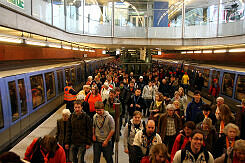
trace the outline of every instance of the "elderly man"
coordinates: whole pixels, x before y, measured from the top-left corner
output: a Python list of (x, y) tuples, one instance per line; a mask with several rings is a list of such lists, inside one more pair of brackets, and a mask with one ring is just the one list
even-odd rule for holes
[(222, 97), (218, 97), (216, 100), (217, 104), (216, 105), (212, 105), (211, 110), (212, 113), (216, 115), (217, 114), (221, 111), (219, 109), (220, 105), (224, 104), (224, 98)]
[(185, 148), (181, 150), (178, 151), (175, 155), (173, 161), (173, 163), (191, 163), (196, 162), (209, 163), (213, 163), (214, 161), (214, 159), (211, 153), (206, 150), (203, 146), (204, 135), (202, 131), (198, 130), (194, 130), (191, 135), (190, 142), (190, 144), (187, 144)]
[(182, 123), (180, 117), (175, 113), (175, 106), (172, 104), (168, 104), (167, 107), (167, 112), (162, 115), (159, 119), (157, 131), (160, 134), (161, 138), (166, 146), (168, 147), (168, 152), (171, 153), (174, 142), (177, 134), (180, 130), (182, 127)]
[(155, 124), (154, 120), (148, 120), (146, 127), (142, 132), (142, 130), (138, 131), (136, 135), (135, 136), (133, 144), (135, 151), (135, 157), (133, 162), (138, 163), (140, 162), (143, 156), (148, 156), (151, 146), (157, 144), (162, 143), (161, 137), (155, 132)]

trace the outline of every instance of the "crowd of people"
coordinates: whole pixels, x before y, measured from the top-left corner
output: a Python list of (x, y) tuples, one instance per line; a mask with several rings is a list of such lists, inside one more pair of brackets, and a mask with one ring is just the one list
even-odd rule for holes
[[(201, 93), (204, 81), (201, 73), (196, 74), (194, 80), (192, 74), (177, 69), (173, 72), (171, 68), (162, 69), (157, 66), (153, 68), (152, 72), (146, 72), (141, 75), (135, 75), (131, 71), (128, 75), (118, 64), (118, 60), (98, 69), (89, 77), (82, 90), (77, 91), (73, 89), (69, 80), (64, 90), (64, 99), (67, 105), (62, 114), (64, 116), (57, 123), (56, 141), (52, 140), (49, 136), (34, 140), (27, 150), (24, 159), (32, 162), (33, 157), (37, 155), (45, 160), (59, 162), (63, 162), (70, 160), (75, 163), (85, 162), (84, 159), (85, 152), (93, 145), (93, 151), (94, 155), (93, 162), (98, 163), (102, 152), (106, 162), (113, 163), (114, 148), (116, 125), (116, 113), (114, 103), (120, 103), (119, 112), (119, 129), (123, 136), (124, 148), (124, 152), (128, 154), (130, 163), (150, 163), (171, 162), (175, 163), (186, 162), (202, 162), (213, 163), (211, 162), (240, 163), (245, 162), (245, 134), (244, 130), (245, 120), (245, 99), (242, 100), (241, 107), (235, 116), (229, 107), (225, 102), (223, 98), (218, 96), (218, 90), (215, 80), (210, 91), (210, 95), (216, 98), (212, 101), (212, 105), (205, 104), (201, 97)], [(187, 93), (191, 83), (195, 91), (192, 99), (190, 103), (187, 102)], [(35, 143), (40, 141), (40, 148), (38, 154), (30, 151), (35, 151)], [(49, 145), (41, 143), (48, 138)]]

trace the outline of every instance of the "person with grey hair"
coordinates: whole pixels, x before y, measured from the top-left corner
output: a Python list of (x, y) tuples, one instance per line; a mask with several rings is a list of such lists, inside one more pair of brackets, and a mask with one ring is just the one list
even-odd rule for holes
[(204, 118), (204, 120), (198, 124), (197, 124), (196, 128), (201, 130), (202, 132), (203, 130), (204, 136), (204, 144), (206, 145), (204, 145), (207, 150), (213, 154), (213, 152), (214, 148), (213, 150), (214, 145), (217, 140), (217, 136), (215, 127), (212, 124), (212, 119), (210, 118)]
[(182, 128), (182, 122), (180, 118), (175, 112), (175, 106), (172, 104), (168, 104), (166, 108), (167, 110), (167, 112), (162, 115), (159, 119), (157, 130), (157, 132), (161, 137), (164, 143), (168, 148), (168, 152), (171, 153), (172, 149), (172, 147), (174, 143), (176, 136), (178, 133)]
[(212, 111), (211, 112), (217, 116), (217, 115), (220, 111), (219, 110), (220, 105), (224, 104), (224, 98), (222, 97), (218, 97), (216, 100), (216, 104), (214, 105), (212, 105), (211, 109)]
[(68, 125), (68, 121), (70, 117), (71, 113), (69, 109), (64, 109), (62, 112), (62, 118), (58, 119), (57, 122), (57, 127), (56, 138), (59, 144), (65, 149), (64, 146), (65, 148), (66, 131), (67, 133)]
[(225, 153), (220, 157), (215, 159), (215, 163), (234, 163), (232, 162), (244, 163), (245, 161), (245, 140), (240, 139), (240, 140), (235, 141), (233, 148), (231, 148)]
[(214, 157), (216, 158), (220, 157), (223, 153), (227, 152), (228, 149), (233, 147), (235, 142), (238, 138), (240, 134), (240, 130), (239, 130), (238, 126), (232, 123), (228, 123), (223, 130), (224, 133), (222, 134), (220, 138), (218, 138), (216, 143), (214, 147)]

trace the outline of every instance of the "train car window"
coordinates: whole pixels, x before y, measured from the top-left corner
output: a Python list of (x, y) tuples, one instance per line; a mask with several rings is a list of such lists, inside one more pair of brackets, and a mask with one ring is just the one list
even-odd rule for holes
[(25, 88), (24, 79), (19, 79), (18, 82), (19, 95), (20, 99), (21, 111), (21, 116), (25, 115), (27, 112), (27, 104), (26, 95)]
[(70, 81), (71, 81), (70, 70), (69, 68), (66, 68), (65, 71), (66, 83)]
[(233, 89), (235, 74), (229, 73), (224, 73), (223, 80), (222, 89), (222, 93), (230, 97), (232, 97)]
[(48, 72), (50, 73), (45, 73), (45, 77), (46, 87), (47, 100), (49, 100), (54, 97), (56, 96), (55, 83), (54, 76), (54, 72)]
[(238, 75), (237, 83), (236, 87), (236, 91), (235, 96), (236, 99), (241, 101), (244, 97), (245, 99), (245, 75)]
[(81, 70), (81, 66), (79, 65), (77, 69), (77, 79), (78, 83), (81, 83), (81, 74), (82, 76)]
[(74, 86), (76, 82), (76, 78), (75, 67), (73, 67), (71, 69), (72, 79), (72, 83)]
[(19, 116), (18, 106), (18, 102), (17, 98), (18, 99), (16, 87), (16, 82), (14, 81), (10, 81), (12, 82), (8, 82), (9, 92), (10, 101), (11, 105), (12, 119), (12, 121), (14, 121), (18, 119), (19, 119), (20, 115)]
[(1, 92), (0, 95), (0, 128), (3, 128), (4, 127), (4, 123), (3, 112), (2, 102), (1, 97)]
[(57, 72), (58, 85), (58, 89), (60, 93), (63, 92), (64, 86), (64, 82), (62, 81), (64, 81), (63, 77), (63, 73), (62, 70), (60, 70), (58, 71)]
[(208, 87), (209, 78), (210, 70), (208, 69), (204, 69), (203, 73), (204, 83), (204, 87), (208, 88), (206, 87)]
[(220, 73), (221, 72), (214, 70), (213, 69), (212, 77), (212, 81), (215, 79), (219, 80), (218, 81), (219, 83)]
[(37, 75), (35, 76), (31, 76), (30, 79), (31, 84), (32, 96), (33, 109), (35, 109), (35, 108), (43, 103), (44, 103), (45, 99), (44, 95), (44, 91), (43, 76), (41, 75)]
[(81, 65), (81, 82), (85, 82), (85, 64), (83, 62)]

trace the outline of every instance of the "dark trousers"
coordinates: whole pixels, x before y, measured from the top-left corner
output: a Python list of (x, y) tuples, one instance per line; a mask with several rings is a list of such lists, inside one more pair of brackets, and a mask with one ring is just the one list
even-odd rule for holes
[(185, 95), (186, 94), (188, 94), (188, 89), (189, 85), (188, 84), (184, 84), (182, 85), (183, 87)]
[(134, 147), (128, 144), (128, 151), (129, 159), (129, 163), (134, 163), (135, 152), (134, 151)]
[(103, 155), (107, 163), (113, 163), (112, 154), (112, 143), (113, 142), (109, 141), (107, 146), (106, 147), (102, 147), (102, 142), (94, 142), (93, 147), (94, 158), (93, 163), (98, 163), (100, 162), (101, 152), (103, 152)]
[(74, 145), (72, 144), (71, 146), (72, 160), (73, 163), (84, 163), (84, 158), (86, 150), (86, 146), (85, 144), (83, 145)]
[(174, 136), (166, 136), (164, 137), (164, 141), (163, 141), (165, 145), (166, 145), (168, 149), (168, 153), (171, 154), (172, 149), (174, 142), (176, 138), (176, 135), (172, 135)]
[(72, 114), (74, 111), (74, 101), (65, 101), (66, 107), (66, 109), (69, 109)]
[(145, 100), (146, 102), (146, 107), (144, 112), (143, 110), (144, 114), (143, 112), (144, 116), (145, 116), (149, 117), (150, 114), (149, 109), (153, 100), (151, 99), (147, 99)]

